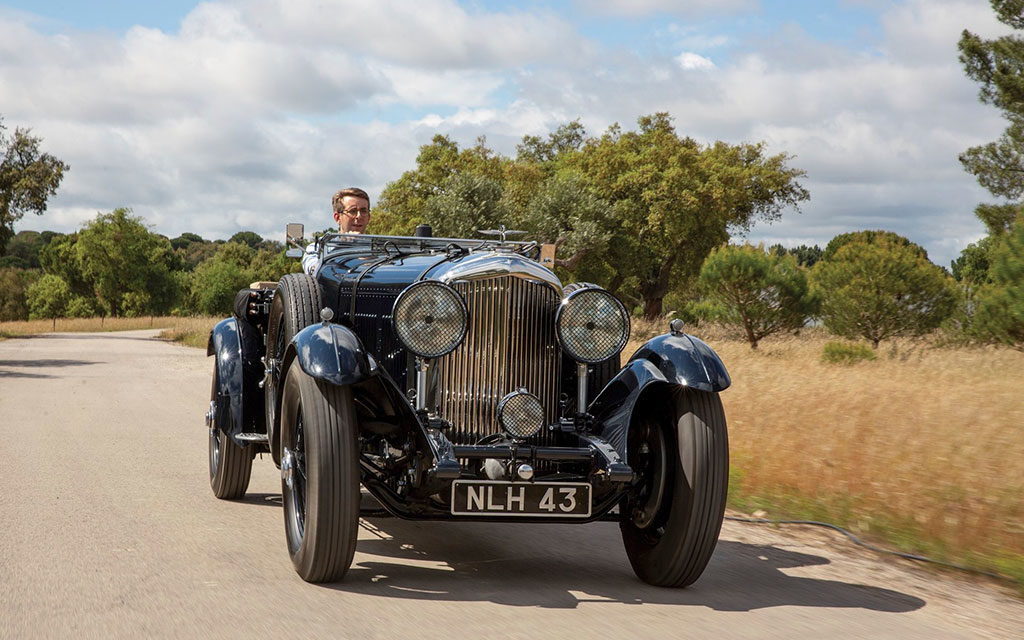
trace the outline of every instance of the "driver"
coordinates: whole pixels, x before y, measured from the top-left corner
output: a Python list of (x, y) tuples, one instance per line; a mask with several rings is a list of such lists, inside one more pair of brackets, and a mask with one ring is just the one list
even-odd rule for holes
[[(339, 190), (332, 198), (333, 217), (338, 224), (340, 233), (350, 233), (359, 234), (364, 232), (370, 220), (370, 203), (368, 194), (360, 188), (352, 187)], [(314, 242), (306, 247), (305, 254), (302, 259), (302, 268), (305, 273), (313, 275), (319, 265), (319, 256)]]

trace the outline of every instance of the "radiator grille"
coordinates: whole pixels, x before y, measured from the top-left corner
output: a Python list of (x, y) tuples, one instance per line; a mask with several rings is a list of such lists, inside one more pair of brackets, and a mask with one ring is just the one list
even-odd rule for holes
[[(473, 444), (485, 436), (501, 432), (495, 414), (500, 398), (521, 386), (538, 396), (545, 410), (545, 425), (554, 422), (557, 415), (561, 357), (556, 342), (554, 320), (558, 299), (556, 292), (548, 285), (514, 277), (498, 278), (455, 283), (454, 287), (464, 296), (469, 312), (469, 326), (464, 342), (454, 351), (441, 359), (438, 365), (438, 403), (441, 415), (453, 424), (449, 438), (457, 444)], [(541, 433), (530, 440), (536, 444), (550, 444), (551, 436), (543, 429)]]

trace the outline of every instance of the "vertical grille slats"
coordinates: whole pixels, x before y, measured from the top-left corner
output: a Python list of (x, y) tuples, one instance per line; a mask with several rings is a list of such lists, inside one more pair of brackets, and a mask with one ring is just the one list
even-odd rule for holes
[[(485, 436), (501, 432), (496, 415), (498, 402), (505, 394), (522, 387), (537, 395), (545, 409), (546, 423), (556, 421), (558, 404), (557, 390), (561, 360), (556, 344), (554, 318), (558, 298), (555, 290), (545, 284), (514, 277), (499, 277), (458, 283), (452, 285), (464, 296), (470, 315), (470, 326), (462, 345), (439, 361), (439, 385), (437, 401), (440, 414), (454, 424), (449, 437), (456, 443), (475, 443)], [(550, 444), (551, 436), (545, 431), (531, 439), (539, 444)]]

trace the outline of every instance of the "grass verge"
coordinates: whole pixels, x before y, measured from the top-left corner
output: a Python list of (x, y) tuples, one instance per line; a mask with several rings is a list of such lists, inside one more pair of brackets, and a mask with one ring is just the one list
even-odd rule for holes
[(859, 362), (854, 366), (822, 362), (821, 354), (830, 337), (819, 331), (802, 331), (800, 337), (766, 338), (755, 352), (744, 342), (715, 327), (692, 330), (716, 349), (729, 370), (734, 385), (721, 394), (730, 429), (731, 468), (730, 507), (747, 512), (763, 509), (772, 518), (823, 520), (843, 527), (872, 542), (1024, 580), (1024, 392), (1024, 353), (1005, 348), (937, 348), (922, 340), (883, 341), (875, 360)]

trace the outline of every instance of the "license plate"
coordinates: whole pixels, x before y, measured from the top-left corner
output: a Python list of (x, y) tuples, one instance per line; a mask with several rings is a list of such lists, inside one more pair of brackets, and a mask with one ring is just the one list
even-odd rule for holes
[(451, 514), (456, 515), (516, 516), (525, 515), (536, 517), (589, 517), (591, 513), (591, 486), (586, 483), (557, 483), (455, 480), (452, 485)]

